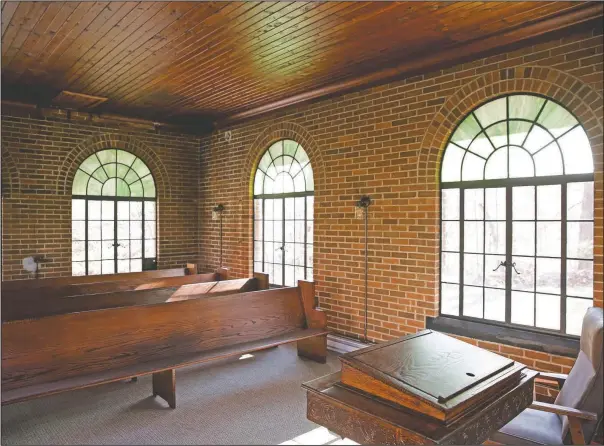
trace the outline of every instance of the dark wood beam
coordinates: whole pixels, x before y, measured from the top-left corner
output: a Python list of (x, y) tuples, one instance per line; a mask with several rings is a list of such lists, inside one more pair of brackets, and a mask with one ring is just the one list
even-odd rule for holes
[(255, 117), (273, 111), (319, 98), (347, 93), (420, 73), (455, 65), (469, 60), (494, 54), (515, 44), (549, 36), (559, 31), (570, 29), (582, 24), (601, 23), (604, 7), (603, 3), (595, 2), (587, 2), (584, 7), (565, 13), (554, 15), (544, 19), (527, 23), (509, 30), (486, 37), (445, 48), (440, 51), (422, 53), (395, 66), (387, 68), (368, 74), (338, 82), (281, 100), (273, 102), (248, 110), (236, 113), (214, 122), (214, 126), (219, 127)]

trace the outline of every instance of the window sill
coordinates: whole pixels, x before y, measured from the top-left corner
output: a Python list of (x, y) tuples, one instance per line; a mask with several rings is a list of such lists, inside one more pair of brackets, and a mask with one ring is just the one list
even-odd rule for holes
[(579, 351), (579, 338), (577, 337), (526, 329), (479, 321), (468, 320), (445, 316), (428, 317), (426, 321), (426, 327), (433, 330), (456, 335), (528, 349), (551, 354), (576, 358)]

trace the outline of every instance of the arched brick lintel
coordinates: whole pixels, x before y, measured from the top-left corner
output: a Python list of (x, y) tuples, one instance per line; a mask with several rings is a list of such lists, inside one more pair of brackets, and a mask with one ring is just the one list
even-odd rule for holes
[(62, 195), (71, 195), (73, 178), (77, 169), (86, 158), (97, 151), (105, 149), (121, 149), (132, 153), (141, 159), (147, 166), (150, 170), (154, 178), (158, 198), (170, 198), (171, 194), (169, 178), (165, 167), (155, 152), (151, 148), (135, 138), (128, 135), (106, 133), (94, 136), (82, 142), (73, 148), (65, 157), (62, 164), (57, 182), (57, 194)]
[(471, 111), (480, 104), (498, 96), (511, 93), (535, 93), (549, 97), (559, 102), (576, 115), (587, 133), (593, 153), (595, 172), (602, 172), (602, 138), (603, 134), (602, 97), (588, 85), (572, 75), (552, 68), (527, 66), (494, 71), (476, 79), (461, 88), (446, 101), (430, 123), (423, 138), (417, 169), (418, 181), (438, 188), (441, 159), (448, 139), (458, 123)]
[(2, 189), (2, 196), (9, 196), (10, 194), (19, 193), (21, 190), (20, 176), (18, 168), (10, 152), (5, 150), (6, 151), (2, 151), (1, 158)]

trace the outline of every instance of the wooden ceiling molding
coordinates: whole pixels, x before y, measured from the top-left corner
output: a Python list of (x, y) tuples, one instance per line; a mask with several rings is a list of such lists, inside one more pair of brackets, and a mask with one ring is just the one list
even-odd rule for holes
[[(273, 2), (25, 2), (3, 1), (2, 6), (2, 98), (48, 106), (63, 90), (108, 100), (94, 102), (94, 113), (111, 113), (151, 120), (207, 126), (211, 122), (227, 123), (249, 118), (279, 108), (328, 95), (338, 94), (426, 70), (449, 65), (512, 45), (573, 27), (601, 22), (604, 5), (598, 2)], [(87, 111), (92, 107), (84, 102), (77, 107)]]

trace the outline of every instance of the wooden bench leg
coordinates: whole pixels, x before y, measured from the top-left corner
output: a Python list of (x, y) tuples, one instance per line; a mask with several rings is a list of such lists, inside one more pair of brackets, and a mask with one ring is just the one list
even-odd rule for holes
[(327, 349), (327, 335), (323, 335), (297, 341), (298, 356), (304, 357), (315, 361), (321, 363), (326, 363)]
[(131, 377), (131, 382), (136, 382), (138, 381), (138, 377), (133, 377), (132, 379)]
[(174, 409), (176, 405), (175, 390), (175, 369), (171, 369), (160, 372), (153, 373), (152, 378), (153, 396), (159, 396), (168, 402), (169, 406)]

